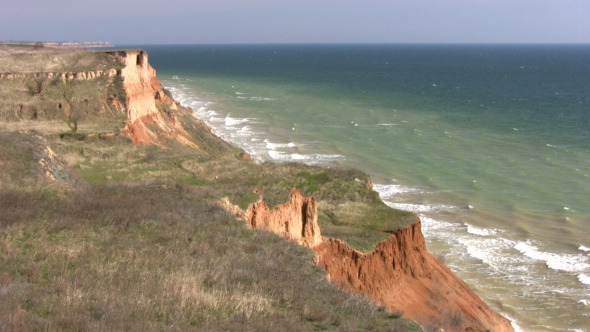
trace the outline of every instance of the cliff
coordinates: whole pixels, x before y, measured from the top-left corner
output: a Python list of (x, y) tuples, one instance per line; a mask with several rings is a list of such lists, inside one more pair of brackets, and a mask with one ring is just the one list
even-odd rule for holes
[[(125, 91), (127, 110), (127, 122), (125, 131), (135, 144), (159, 144), (162, 138), (174, 139), (181, 143), (198, 149), (197, 145), (192, 142), (188, 134), (177, 120), (176, 113), (179, 105), (165, 93), (156, 77), (156, 71), (148, 62), (148, 54), (142, 50), (117, 51), (117, 55), (124, 66), (120, 73)], [(148, 128), (148, 124), (153, 124), (152, 128)]]
[(224, 198), (221, 204), (226, 209), (244, 220), (252, 227), (270, 231), (313, 249), (318, 255), (317, 263), (328, 273), (331, 282), (348, 291), (366, 296), (377, 304), (386, 307), (389, 312), (415, 320), (429, 330), (440, 328), (450, 331), (514, 331), (509, 321), (497, 313), (486, 304), (460, 279), (448, 268), (427, 251), (419, 218), (412, 224), (402, 229), (387, 231), (391, 236), (375, 246), (372, 252), (364, 254), (352, 248), (345, 242), (339, 239), (321, 237), (317, 217), (317, 204), (312, 197), (303, 197), (297, 189), (293, 189), (289, 201), (270, 210), (261, 198), (244, 212)]
[[(0, 157), (0, 163), (11, 164), (11, 174), (28, 163), (35, 166), (41, 182), (58, 181), (66, 187), (78, 186), (78, 177), (68, 175), (73, 168), (86, 180), (119, 181), (139, 187), (148, 183), (159, 183), (162, 190), (173, 187), (180, 194), (199, 195), (199, 203), (221, 196), (244, 197), (242, 190), (256, 184), (276, 191), (268, 197), (281, 197), (277, 193), (294, 185), (316, 191), (320, 198), (355, 202), (349, 205), (361, 219), (367, 215), (357, 207), (368, 210), (376, 208), (370, 177), (366, 182), (354, 172), (336, 175), (336, 170), (311, 171), (303, 166), (286, 165), (280, 169), (241, 161), (245, 156), (243, 152), (213, 135), (204, 122), (196, 118), (192, 110), (177, 103), (161, 85), (145, 51), (139, 50), (116, 51), (79, 53), (47, 53), (10, 57), (11, 66), (0, 67), (0, 91), (4, 97), (0, 102), (0, 120), (9, 121), (7, 127), (15, 128), (12, 121), (76, 120), (87, 122), (105, 122), (91, 133), (82, 133), (81, 138), (89, 140), (79, 145), (59, 138), (53, 131), (47, 137), (54, 141), (49, 144), (42, 136), (26, 141), (15, 135), (7, 135), (16, 147), (26, 143), (31, 157), (18, 162), (4, 161)], [(362, 294), (394, 314), (414, 319), (425, 326), (453, 331), (470, 329), (475, 330), (511, 331), (510, 323), (491, 309), (446, 267), (427, 252), (419, 220), (398, 230), (388, 231), (391, 235), (375, 246), (371, 253), (361, 253), (339, 239), (322, 237), (318, 221), (318, 203), (315, 198), (303, 196), (299, 190), (291, 190), (289, 201), (271, 209), (261, 196), (244, 211), (225, 198), (221, 203), (224, 208), (245, 221), (250, 227), (270, 231), (317, 252), (317, 264), (327, 271), (331, 282), (353, 293)], [(165, 148), (156, 153), (144, 146), (133, 149), (134, 153), (118, 151), (115, 143), (110, 147), (92, 143), (89, 137), (115, 137), (103, 130), (115, 124), (120, 127), (114, 132), (138, 145), (154, 145)], [(345, 220), (351, 213), (339, 213), (342, 205), (332, 204), (334, 228), (355, 223)], [(184, 214), (194, 216), (187, 211), (170, 211), (172, 221)], [(14, 187), (22, 186), (20, 179), (29, 176), (25, 171), (17, 176)], [(5, 150), (19, 157), (16, 148)], [(66, 156), (62, 164), (57, 154)], [(30, 63), (39, 63), (44, 66), (38, 68)], [(166, 155), (155, 162), (156, 155)], [(8, 71), (2, 68), (21, 68)], [(58, 147), (54, 153), (50, 146)]]
[[(272, 211), (264, 201), (260, 194), (258, 201), (250, 205), (246, 211), (242, 211), (239, 207), (234, 205), (227, 198), (221, 199), (221, 206), (233, 214), (239, 217), (248, 223), (251, 227), (272, 232), (310, 248), (313, 248), (323, 242), (318, 223), (317, 204), (316, 200), (312, 197), (304, 197), (298, 189), (292, 189), (289, 201), (276, 207)], [(259, 194), (256, 189), (255, 193)]]

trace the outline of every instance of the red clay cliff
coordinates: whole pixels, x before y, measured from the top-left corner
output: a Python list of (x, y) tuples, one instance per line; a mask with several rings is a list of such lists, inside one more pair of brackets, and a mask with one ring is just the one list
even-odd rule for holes
[(267, 230), (306, 246), (316, 251), (318, 255), (318, 263), (328, 274), (331, 282), (348, 291), (366, 296), (377, 304), (386, 307), (388, 311), (414, 320), (429, 330), (441, 328), (447, 331), (514, 331), (509, 321), (497, 313), (486, 304), (460, 279), (448, 268), (427, 251), (421, 228), (421, 223), (417, 215), (415, 222), (405, 228), (387, 232), (392, 235), (374, 247), (372, 252), (365, 254), (353, 249), (345, 242), (338, 239), (321, 237), (317, 217), (317, 204), (313, 198), (303, 197), (298, 189), (292, 189), (289, 201), (270, 210), (261, 198), (244, 212), (226, 199), (222, 201), (222, 206), (247, 222), (252, 227)]

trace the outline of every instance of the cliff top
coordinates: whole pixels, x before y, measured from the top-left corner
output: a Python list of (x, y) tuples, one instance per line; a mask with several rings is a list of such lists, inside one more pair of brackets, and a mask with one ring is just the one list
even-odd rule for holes
[(104, 70), (112, 68), (122, 68), (121, 64), (108, 57), (109, 52), (103, 51), (92, 51), (80, 49), (56, 48), (42, 48), (38, 49), (18, 47), (6, 47), (0, 47), (0, 73), (30, 73), (53, 72), (74, 72), (96, 70)]

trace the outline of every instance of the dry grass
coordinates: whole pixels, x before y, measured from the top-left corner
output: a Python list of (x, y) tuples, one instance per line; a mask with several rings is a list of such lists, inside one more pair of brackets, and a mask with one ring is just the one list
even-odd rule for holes
[[(254, 330), (306, 330), (323, 329), (346, 330), (391, 330), (408, 322), (393, 318), (361, 298), (344, 293), (327, 283), (324, 272), (312, 264), (313, 252), (269, 233), (248, 229), (244, 223), (236, 220), (196, 193), (187, 196), (182, 190), (115, 185), (94, 187), (86, 191), (55, 195), (50, 192), (41, 194), (2, 190), (0, 210), (4, 211), (0, 235), (0, 319), (7, 330)], [(27, 215), (22, 204), (15, 202), (29, 202), (38, 207)]]
[[(173, 145), (165, 149), (146, 146), (135, 146), (119, 138), (80, 141), (60, 138), (53, 130), (45, 135), (46, 142), (34, 138), (35, 132), (4, 131), (0, 136), (0, 146), (4, 152), (1, 169), (11, 172), (23, 171), (17, 177), (30, 177), (30, 181), (13, 180), (13, 185), (0, 185), (0, 326), (0, 330), (179, 330), (218, 331), (222, 330), (287, 331), (333, 330), (344, 331), (403, 331), (420, 330), (413, 322), (393, 316), (360, 297), (344, 293), (327, 282), (325, 272), (313, 264), (314, 252), (266, 232), (249, 229), (245, 224), (215, 206), (216, 200), (225, 195), (234, 198), (246, 197), (253, 188), (260, 187), (267, 197), (283, 195), (273, 199), (279, 202), (287, 199), (289, 186), (298, 181), (308, 187), (315, 177), (303, 176), (301, 172), (313, 174), (326, 171), (302, 165), (258, 165), (231, 159), (219, 161)], [(81, 185), (68, 189), (46, 182), (39, 174), (36, 151), (45, 144), (51, 146), (72, 176), (86, 179)], [(332, 188), (347, 188), (342, 193), (367, 199), (360, 184), (351, 179), (348, 171), (337, 172), (329, 179), (336, 182)], [(317, 191), (327, 201), (338, 194)], [(10, 167), (27, 162), (29, 167)]]
[(108, 60), (104, 52), (95, 52), (79, 49), (62, 49), (48, 48), (40, 49), (24, 48), (10, 48), (0, 49), (0, 72), (17, 73), (48, 72), (72, 72), (102, 69), (113, 65), (113, 62)]

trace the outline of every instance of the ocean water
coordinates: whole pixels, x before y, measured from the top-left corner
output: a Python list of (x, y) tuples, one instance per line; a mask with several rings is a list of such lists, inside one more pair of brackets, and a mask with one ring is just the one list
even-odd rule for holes
[(356, 167), (371, 174), (382, 199), (392, 207), (418, 212), (423, 221), (423, 229), (429, 250), (438, 256), (491, 306), (512, 320), (518, 331), (590, 331), (590, 45), (204, 45), (200, 46), (145, 46), (163, 84), (182, 104), (189, 106), (223, 138), (243, 148), (257, 160), (296, 161), (314, 164)]

